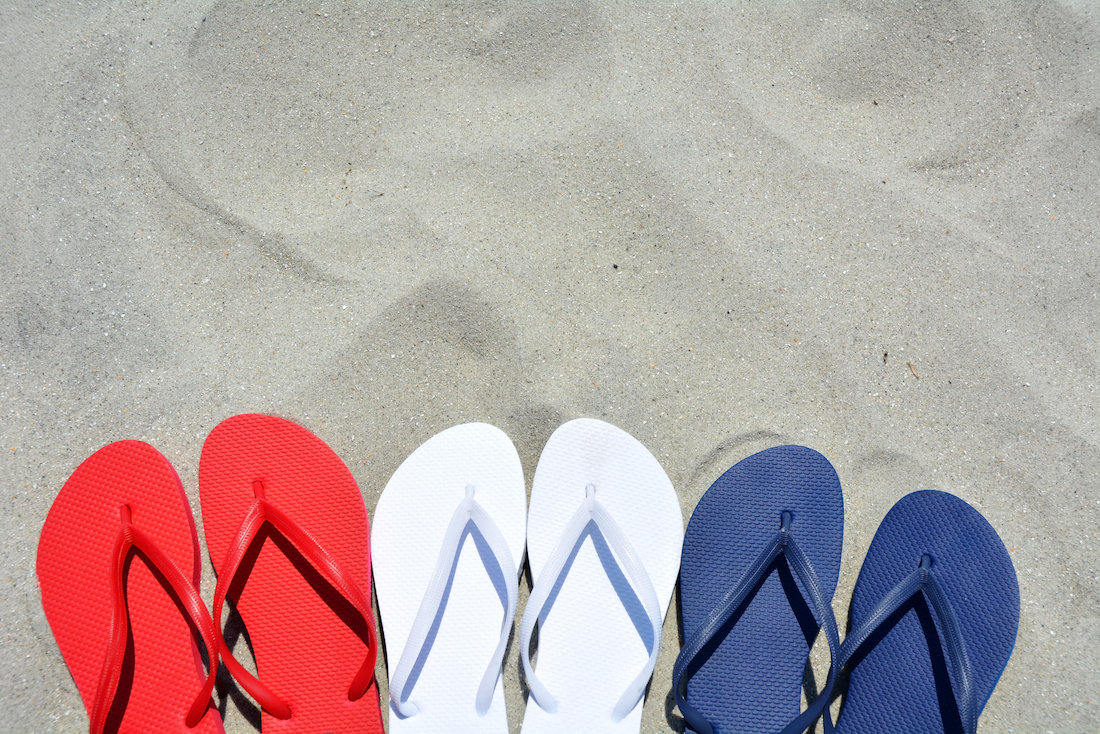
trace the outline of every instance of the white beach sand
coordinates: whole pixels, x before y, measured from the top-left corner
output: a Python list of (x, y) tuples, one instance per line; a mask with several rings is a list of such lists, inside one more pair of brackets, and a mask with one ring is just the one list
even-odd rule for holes
[[(87, 716), (41, 609), (34, 568), (37, 538), (55, 493), (85, 456), (114, 439), (146, 439), (179, 469), (201, 529), (196, 472), (204, 435), (236, 412), (270, 412), (300, 421), (329, 443), (357, 475), (369, 512), (398, 463), (432, 434), (459, 422), (490, 421), (516, 441), (529, 481), (543, 443), (561, 421), (584, 416), (603, 418), (634, 434), (660, 459), (680, 494), (685, 520), (708, 485), (735, 461), (774, 444), (801, 443), (832, 460), (846, 491), (844, 563), (834, 606), (843, 628), (853, 585), (878, 522), (901, 495), (930, 486), (958, 494), (986, 515), (1009, 548), (1021, 582), (1021, 619), (1015, 652), (981, 719), (982, 732), (1100, 731), (1100, 400), (1100, 117), (1100, 29), (1093, 3), (704, 5), (330, 4), (319, 6), (84, 2), (0, 9), (0, 449), (0, 565), (0, 731), (86, 732)], [(683, 725), (668, 701), (678, 633), (674, 602), (644, 713), (643, 732), (667, 732)], [(258, 712), (242, 693), (221, 687), (227, 732), (253, 732)], [(514, 641), (504, 669), (512, 731), (518, 732), (524, 705)], [(211, 599), (215, 574), (204, 555), (203, 596)]]

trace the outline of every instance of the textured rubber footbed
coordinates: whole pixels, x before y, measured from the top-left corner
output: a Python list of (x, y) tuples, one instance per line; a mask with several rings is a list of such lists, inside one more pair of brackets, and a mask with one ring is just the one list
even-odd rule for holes
[[(198, 542), (189, 503), (174, 468), (156, 449), (140, 441), (121, 441), (107, 445), (85, 460), (62, 487), (48, 514), (40, 537), (36, 564), (45, 615), (90, 715), (110, 637), (112, 608), (111, 577), (115, 569), (113, 551), (120, 527), (120, 507), (130, 505), (133, 524), (145, 531), (197, 589), (201, 570)], [(224, 731), (217, 711), (212, 706), (194, 730), (185, 726), (185, 715), (206, 679), (199, 650), (200, 643), (167, 581), (162, 581), (142, 553), (130, 551), (125, 586), (131, 636), (118, 688), (104, 731), (140, 734), (159, 732), (210, 734)]]
[[(265, 734), (335, 732), (348, 733), (383, 732), (376, 682), (355, 702), (347, 700), (347, 689), (366, 656), (369, 631), (356, 610), (281, 534), (265, 522), (251, 546), (227, 594), (243, 620), (261, 681), (292, 708), (292, 718), (281, 721), (263, 711), (262, 727)], [(277, 417), (248, 414), (229, 418), (214, 429), (204, 443), (199, 466), (199, 484), (205, 538), (215, 569), (220, 569), (228, 549), (255, 498), (253, 482), (262, 481), (267, 500), (288, 515), (325, 548), (370, 598), (369, 534), (365, 507), (355, 480), (340, 458), (321, 440), (301, 426)]]
[[(902, 497), (884, 518), (870, 546), (855, 587), (851, 606), (852, 630), (859, 626), (867, 614), (892, 588), (917, 568), (924, 553), (932, 557), (932, 569), (958, 618), (974, 677), (974, 687), (980, 711), (995, 687), (1014, 646), (1019, 618), (1019, 593), (1016, 575), (1009, 555), (993, 527), (968, 503), (945, 492), (925, 490)], [(853, 660), (848, 691), (836, 730), (864, 734), (901, 731), (928, 734), (962, 730), (945, 657), (942, 633), (930, 605), (919, 595), (897, 623), (860, 658)]]
[[(447, 528), (457, 507), (464, 501), (466, 485), (475, 486), (475, 499), (496, 525), (509, 548), (514, 564), (510, 578), (516, 579), (523, 562), (526, 533), (526, 489), (521, 462), (513, 444), (501, 430), (485, 423), (457, 425), (435, 435), (408, 456), (386, 485), (375, 510), (372, 532), (373, 564), (381, 619), (386, 642), (387, 662), (391, 677), (405, 652), (406, 643), (435, 568)], [(462, 543), (452, 569), (448, 591), (426, 651), (421, 650), (421, 664), (415, 667), (407, 697), (420, 711), (404, 719), (389, 705), (389, 734), (484, 734), (509, 732), (502, 676), (498, 678), (491, 706), (482, 717), (476, 713), (476, 693), (500, 638), (507, 597), (505, 583), (491, 550), (477, 532), (472, 531)]]
[[(540, 613), (535, 674), (557, 701), (557, 713), (549, 714), (529, 696), (522, 726), (523, 734), (638, 734), (643, 706), (641, 701), (618, 723), (610, 718), (617, 701), (649, 660), (653, 632), (641, 603), (598, 528), (583, 533), (556, 591)], [(683, 535), (683, 517), (673, 485), (655, 457), (634, 437), (613, 425), (594, 419), (576, 419), (563, 424), (551, 435), (540, 457), (533, 480), (527, 530), (528, 555), (535, 586), (573, 515), (586, 499), (586, 484), (594, 485), (596, 498), (615, 521), (634, 550), (651, 581), (662, 614), (666, 614), (675, 584)], [(653, 681), (651, 695), (663, 695), (665, 681)]]
[[(843, 502), (840, 481), (828, 460), (816, 451), (800, 446), (779, 446), (750, 456), (729, 469), (707, 490), (692, 515), (686, 531), (682, 557), (680, 589), (684, 638), (688, 640), (779, 530), (783, 511), (792, 512), (791, 533), (814, 567), (827, 599), (834, 593), (840, 567), (843, 533)], [(719, 632), (716, 645), (698, 670), (688, 669), (687, 700), (720, 732), (776, 732), (799, 714), (803, 673), (810, 646), (821, 622), (809, 609), (800, 586), (783, 561), (770, 574), (734, 624)]]

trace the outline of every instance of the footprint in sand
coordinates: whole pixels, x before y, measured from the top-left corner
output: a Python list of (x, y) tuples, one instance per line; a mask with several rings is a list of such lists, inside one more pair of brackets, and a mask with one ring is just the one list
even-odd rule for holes
[[(740, 98), (749, 102), (759, 120), (813, 158), (844, 169), (873, 171), (893, 184), (949, 183), (967, 186), (989, 181), (993, 168), (1017, 165), (1026, 143), (1044, 124), (1039, 113), (1058, 81), (1067, 68), (1083, 63), (1074, 50), (1074, 39), (1084, 38), (1086, 31), (1067, 9), (1053, 6), (1031, 10), (1026, 25), (994, 8), (952, 6), (898, 6), (890, 14), (868, 15), (856, 9), (811, 4), (783, 9), (781, 15), (768, 8), (755, 9), (758, 32), (747, 38), (732, 38), (720, 51)], [(1014, 40), (1020, 54), (1009, 67), (996, 53), (1006, 36)], [(1074, 81), (1064, 95), (1073, 96)]]
[[(596, 13), (582, 5), (535, 13), (531, 9), (469, 13), (459, 8), (439, 8), (395, 20), (386, 4), (345, 7), (327, 13), (261, 5), (220, 4), (204, 14), (193, 8), (175, 11), (181, 31), (171, 34), (161, 47), (129, 57), (124, 83), (130, 122), (161, 178), (196, 208), (229, 223), (262, 234), (264, 252), (308, 263), (329, 277), (371, 281), (370, 273), (395, 270), (393, 262), (362, 251), (375, 243), (418, 257), (417, 243), (435, 237), (434, 246), (476, 238), (485, 218), (468, 205), (472, 196), (510, 197), (514, 203), (531, 198), (523, 192), (544, 188), (545, 173), (534, 169), (528, 148), (539, 143), (539, 131), (511, 122), (506, 107), (558, 109), (556, 97), (543, 91), (569, 77), (571, 60), (607, 33)], [(469, 80), (487, 77), (494, 81), (472, 89)], [(493, 161), (511, 160), (506, 168), (493, 168)], [(486, 125), (486, 116), (499, 117), (498, 124)]]

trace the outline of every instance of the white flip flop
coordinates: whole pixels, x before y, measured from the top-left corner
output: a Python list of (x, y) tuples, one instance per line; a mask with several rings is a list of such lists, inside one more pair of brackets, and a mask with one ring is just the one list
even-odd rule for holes
[(375, 511), (372, 532), (373, 569), (387, 657), (390, 686), (389, 734), (508, 733), (504, 691), (500, 678), (503, 656), (515, 615), (518, 577), (524, 558), (526, 494), (522, 467), (514, 445), (502, 431), (488, 424), (472, 423), (451, 427), (426, 441), (401, 464), (383, 491)]
[[(549, 439), (539, 460), (533, 482), (526, 547), (535, 583), (521, 623), (520, 650), (530, 695), (523, 723), (522, 734), (574, 734), (581, 732), (637, 734), (640, 728), (643, 696), (657, 658), (663, 621), (679, 570), (684, 521), (674, 487), (656, 459), (639, 441), (615, 426), (595, 419), (577, 419), (560, 426)], [(539, 626), (537, 668), (533, 670), (528, 652), (536, 620)]]

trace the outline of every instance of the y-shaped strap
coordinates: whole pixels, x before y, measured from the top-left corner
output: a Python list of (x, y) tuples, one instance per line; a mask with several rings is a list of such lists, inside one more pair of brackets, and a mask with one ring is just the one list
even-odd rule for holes
[(809, 559), (796, 542), (791, 532), (792, 514), (784, 511), (781, 516), (780, 529), (734, 586), (711, 611), (698, 631), (684, 643), (675, 663), (673, 673), (673, 690), (677, 706), (690, 727), (699, 734), (715, 734), (715, 728), (701, 713), (686, 701), (686, 681), (683, 675), (700, 653), (729, 620), (749, 599), (752, 592), (769, 572), (773, 562), (779, 555), (784, 555), (790, 568), (797, 576), (825, 630), (830, 650), (830, 668), (825, 686), (808, 708), (793, 720), (782, 730), (782, 734), (793, 734), (804, 731), (827, 707), (835, 682), (841, 656), (838, 629), (834, 613)]
[(112, 601), (112, 621), (107, 655), (102, 666), (90, 717), (90, 734), (102, 734), (116, 693), (125, 656), (129, 618), (127, 604), (123, 590), (126, 559), (131, 547), (139, 549), (169, 583), (193, 623), (201, 635), (210, 659), (210, 669), (205, 683), (194, 700), (185, 719), (186, 727), (193, 728), (198, 725), (209, 706), (217, 670), (218, 646), (215, 641), (215, 631), (210, 614), (194, 586), (186, 579), (176, 565), (143, 530), (133, 524), (131, 507), (124, 505), (120, 509), (121, 524), (113, 550), (115, 562), (110, 585)]
[(250, 673), (235, 659), (224, 640), (220, 626), (221, 613), (228, 590), (255, 535), (265, 522), (269, 522), (293, 544), (343, 595), (358, 611), (366, 624), (369, 635), (367, 657), (350, 684), (347, 696), (350, 701), (358, 700), (366, 691), (373, 679), (377, 656), (376, 631), (370, 600), (351, 576), (346, 574), (334, 557), (330, 554), (304, 529), (266, 499), (262, 482), (256, 481), (252, 484), (256, 498), (243, 520), (219, 570), (215, 593), (213, 615), (219, 622), (215, 627), (222, 659), (233, 676), (250, 695), (269, 713), (279, 719), (289, 719), (292, 713), (288, 704)]
[(499, 641), (478, 688), (476, 699), (476, 713), (483, 717), (489, 709), (502, 667), (502, 662), (517, 605), (518, 593), (517, 570), (508, 545), (501, 532), (490, 516), (474, 497), (475, 487), (469, 484), (466, 488), (466, 498), (458, 505), (447, 528), (435, 567), (400, 659), (390, 682), (390, 700), (401, 716), (412, 716), (419, 712), (419, 707), (407, 699), (406, 685), (437, 615), (453, 567), (458, 561), (457, 553), (467, 524), (472, 521), (488, 543), (505, 581), (507, 589), (507, 608), (502, 621)]
[[(931, 568), (933, 559), (925, 553), (921, 559), (919, 567), (887, 593), (867, 616), (860, 626), (847, 635), (840, 653), (840, 666), (844, 665), (868, 640), (882, 624), (915, 595), (923, 592), (937, 616), (946, 644), (947, 655), (955, 685), (956, 701), (964, 731), (968, 734), (975, 734), (978, 715), (973, 684), (973, 675), (960, 625), (954, 611)], [(826, 732), (832, 732), (831, 721), (827, 721)]]
[(586, 497), (567, 524), (536, 583), (526, 606), (521, 628), (520, 651), (528, 685), (532, 696), (541, 708), (550, 713), (556, 713), (557, 702), (537, 677), (530, 662), (529, 649), (534, 626), (574, 547), (589, 522), (594, 521), (626, 574), (645, 609), (652, 627), (654, 637), (651, 652), (647, 663), (621, 696), (612, 712), (612, 721), (619, 722), (641, 701), (655, 665), (660, 646), (663, 618), (651, 580), (642, 563), (621, 529), (604, 507), (596, 500), (596, 486), (589, 484), (586, 488)]

